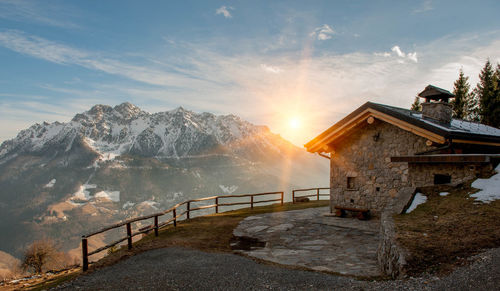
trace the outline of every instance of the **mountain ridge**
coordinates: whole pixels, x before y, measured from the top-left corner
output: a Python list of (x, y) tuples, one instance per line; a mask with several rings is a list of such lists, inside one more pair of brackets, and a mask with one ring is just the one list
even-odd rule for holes
[[(310, 154), (270, 131), (268, 127), (254, 125), (235, 115), (215, 115), (211, 113), (196, 113), (180, 107), (166, 112), (149, 113), (130, 103), (126, 102), (113, 107), (99, 104), (86, 111), (75, 115), (71, 121), (35, 124), (19, 132), (16, 138), (3, 142), (0, 146), (0, 232), (10, 239), (0, 241), (0, 250), (19, 256), (24, 245), (36, 239), (46, 236), (58, 238), (66, 251), (78, 248), (79, 236), (91, 230), (124, 219), (168, 208), (181, 201), (215, 195), (277, 191), (287, 191), (291, 188), (325, 185), (328, 180), (328, 163), (323, 159)], [(113, 236), (99, 238), (104, 242), (109, 242)]]

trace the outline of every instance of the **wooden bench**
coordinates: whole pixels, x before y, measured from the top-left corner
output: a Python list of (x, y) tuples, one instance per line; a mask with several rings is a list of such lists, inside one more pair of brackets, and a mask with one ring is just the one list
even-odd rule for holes
[(370, 218), (370, 210), (368, 209), (363, 209), (355, 208), (340, 206), (336, 206), (334, 207), (336, 210), (336, 216), (341, 217), (345, 217), (346, 215), (346, 211), (356, 212), (358, 213), (357, 218), (361, 220), (366, 220)]

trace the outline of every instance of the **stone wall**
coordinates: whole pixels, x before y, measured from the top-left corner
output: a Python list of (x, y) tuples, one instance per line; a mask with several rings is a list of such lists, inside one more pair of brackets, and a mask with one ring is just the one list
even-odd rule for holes
[(434, 175), (438, 174), (451, 176), (451, 183), (448, 185), (456, 185), (475, 178), (488, 176), (492, 172), (493, 168), (492, 163), (482, 164), (458, 164), (460, 163), (439, 164), (409, 163), (409, 178), (412, 184), (412, 186), (417, 187), (429, 186), (434, 185)]
[(410, 255), (410, 253), (396, 241), (396, 232), (395, 223), (393, 219), (393, 215), (401, 213), (410, 199), (412, 198), (415, 191), (415, 187), (403, 187), (398, 193), (398, 198), (391, 201), (391, 202), (384, 210), (381, 215), (380, 222), (380, 239), (377, 251), (377, 257), (380, 270), (383, 274), (390, 276), (394, 279), (404, 277), (406, 273), (407, 261)]
[[(411, 155), (423, 151), (433, 149), (425, 145), (426, 139), (377, 119), (373, 124), (364, 123), (359, 130), (353, 130), (352, 134), (341, 140), (337, 146), (333, 145), (335, 151), (331, 160), (330, 182), (331, 192), (331, 206), (338, 205), (350, 207), (368, 208), (373, 211), (373, 214), (378, 215), (391, 200), (397, 197), (400, 188), (410, 186), (408, 163), (391, 163), (390, 156)], [(353, 177), (353, 189), (348, 189), (347, 177)]]

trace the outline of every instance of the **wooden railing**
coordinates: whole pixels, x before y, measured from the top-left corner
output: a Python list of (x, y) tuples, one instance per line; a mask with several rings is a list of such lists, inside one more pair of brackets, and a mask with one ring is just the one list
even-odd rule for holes
[[(177, 220), (185, 215), (185, 219), (190, 219), (190, 212), (204, 209), (215, 208), (215, 213), (219, 213), (219, 207), (225, 206), (244, 205), (250, 204), (251, 209), (253, 209), (255, 204), (274, 202), (279, 202), (282, 206), (284, 202), (284, 192), (266, 192), (264, 193), (215, 196), (190, 200), (177, 204), (171, 208), (161, 212), (153, 214), (130, 219), (101, 229), (86, 235), (82, 235), (82, 267), (84, 272), (88, 269), (89, 261), (89, 256), (93, 255), (112, 247), (126, 240), (127, 240), (128, 249), (132, 249), (132, 238), (140, 234), (144, 234), (154, 230), (155, 236), (158, 236), (159, 229), (170, 224), (177, 226)], [(109, 244), (89, 252), (88, 251), (88, 238), (95, 235), (124, 226), (125, 226), (127, 234), (126, 237), (117, 240)], [(153, 218), (153, 224), (146, 227), (141, 228), (134, 232), (132, 232), (132, 223)], [(223, 203), (219, 203), (221, 199), (230, 198), (240, 198), (243, 197), (250, 197), (250, 201), (243, 202)], [(210, 205), (205, 205), (193, 208), (191, 208), (192, 203), (203, 201), (211, 200), (213, 199), (215, 203)], [(268, 195), (277, 195), (279, 194), (281, 198), (264, 200), (255, 200), (254, 197)], [(164, 222), (159, 223), (159, 217), (169, 214), (172, 213), (172, 217)], [(177, 215), (177, 210), (185, 204), (185, 210)]]
[[(320, 196), (330, 196), (330, 192), (328, 191), (328, 193), (320, 193), (320, 190), (329, 190), (331, 189), (328, 187), (321, 187), (319, 188), (312, 188), (300, 189), (296, 189), (292, 190), (292, 203), (294, 203), (296, 202), (296, 198), (301, 198), (316, 197), (316, 200), (320, 200)], [(305, 195), (297, 196), (296, 193), (299, 192), (307, 192), (311, 193), (311, 191), (315, 191), (316, 193)]]

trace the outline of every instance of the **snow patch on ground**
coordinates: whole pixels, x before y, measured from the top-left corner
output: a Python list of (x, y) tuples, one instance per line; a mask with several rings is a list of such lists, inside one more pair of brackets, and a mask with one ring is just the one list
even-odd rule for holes
[(56, 179), (53, 179), (49, 181), (44, 187), (45, 188), (52, 188), (55, 184), (56, 183)]
[(127, 209), (132, 207), (136, 204), (130, 201), (128, 201), (124, 203), (122, 207), (122, 209)]
[(405, 213), (409, 213), (416, 209), (418, 205), (425, 203), (427, 201), (427, 197), (421, 193), (416, 193), (412, 202), (409, 208), (407, 209)]
[(159, 203), (151, 200), (146, 200), (148, 201), (144, 201), (140, 203), (139, 203), (138, 207), (150, 207), (157, 210), (160, 205)]
[(500, 165), (498, 165), (495, 170), (498, 173), (486, 179), (478, 179), (473, 182), (471, 186), (475, 188), (480, 189), (480, 191), (469, 196), (474, 197), (478, 201), (486, 203), (500, 199)]
[(172, 198), (168, 199), (167, 198), (167, 202), (174, 202), (180, 200), (179, 198), (183, 197), (183, 192), (174, 192), (172, 196)]
[(220, 185), (219, 186), (224, 193), (227, 194), (231, 194), (237, 190), (238, 188), (238, 186), (234, 185), (230, 186)]
[(73, 194), (73, 198), (75, 198), (81, 200), (88, 200), (91, 198), (90, 193), (90, 192), (86, 190), (98, 188), (97, 187), (97, 185), (93, 184), (84, 184), (79, 187), (79, 189), (74, 193)]
[(97, 198), (102, 198), (110, 200), (114, 202), (119, 202), (120, 200), (120, 191), (100, 191), (96, 193), (94, 197)]
[(438, 194), (441, 196), (446, 196), (450, 193), (448, 192), (442, 192)]

